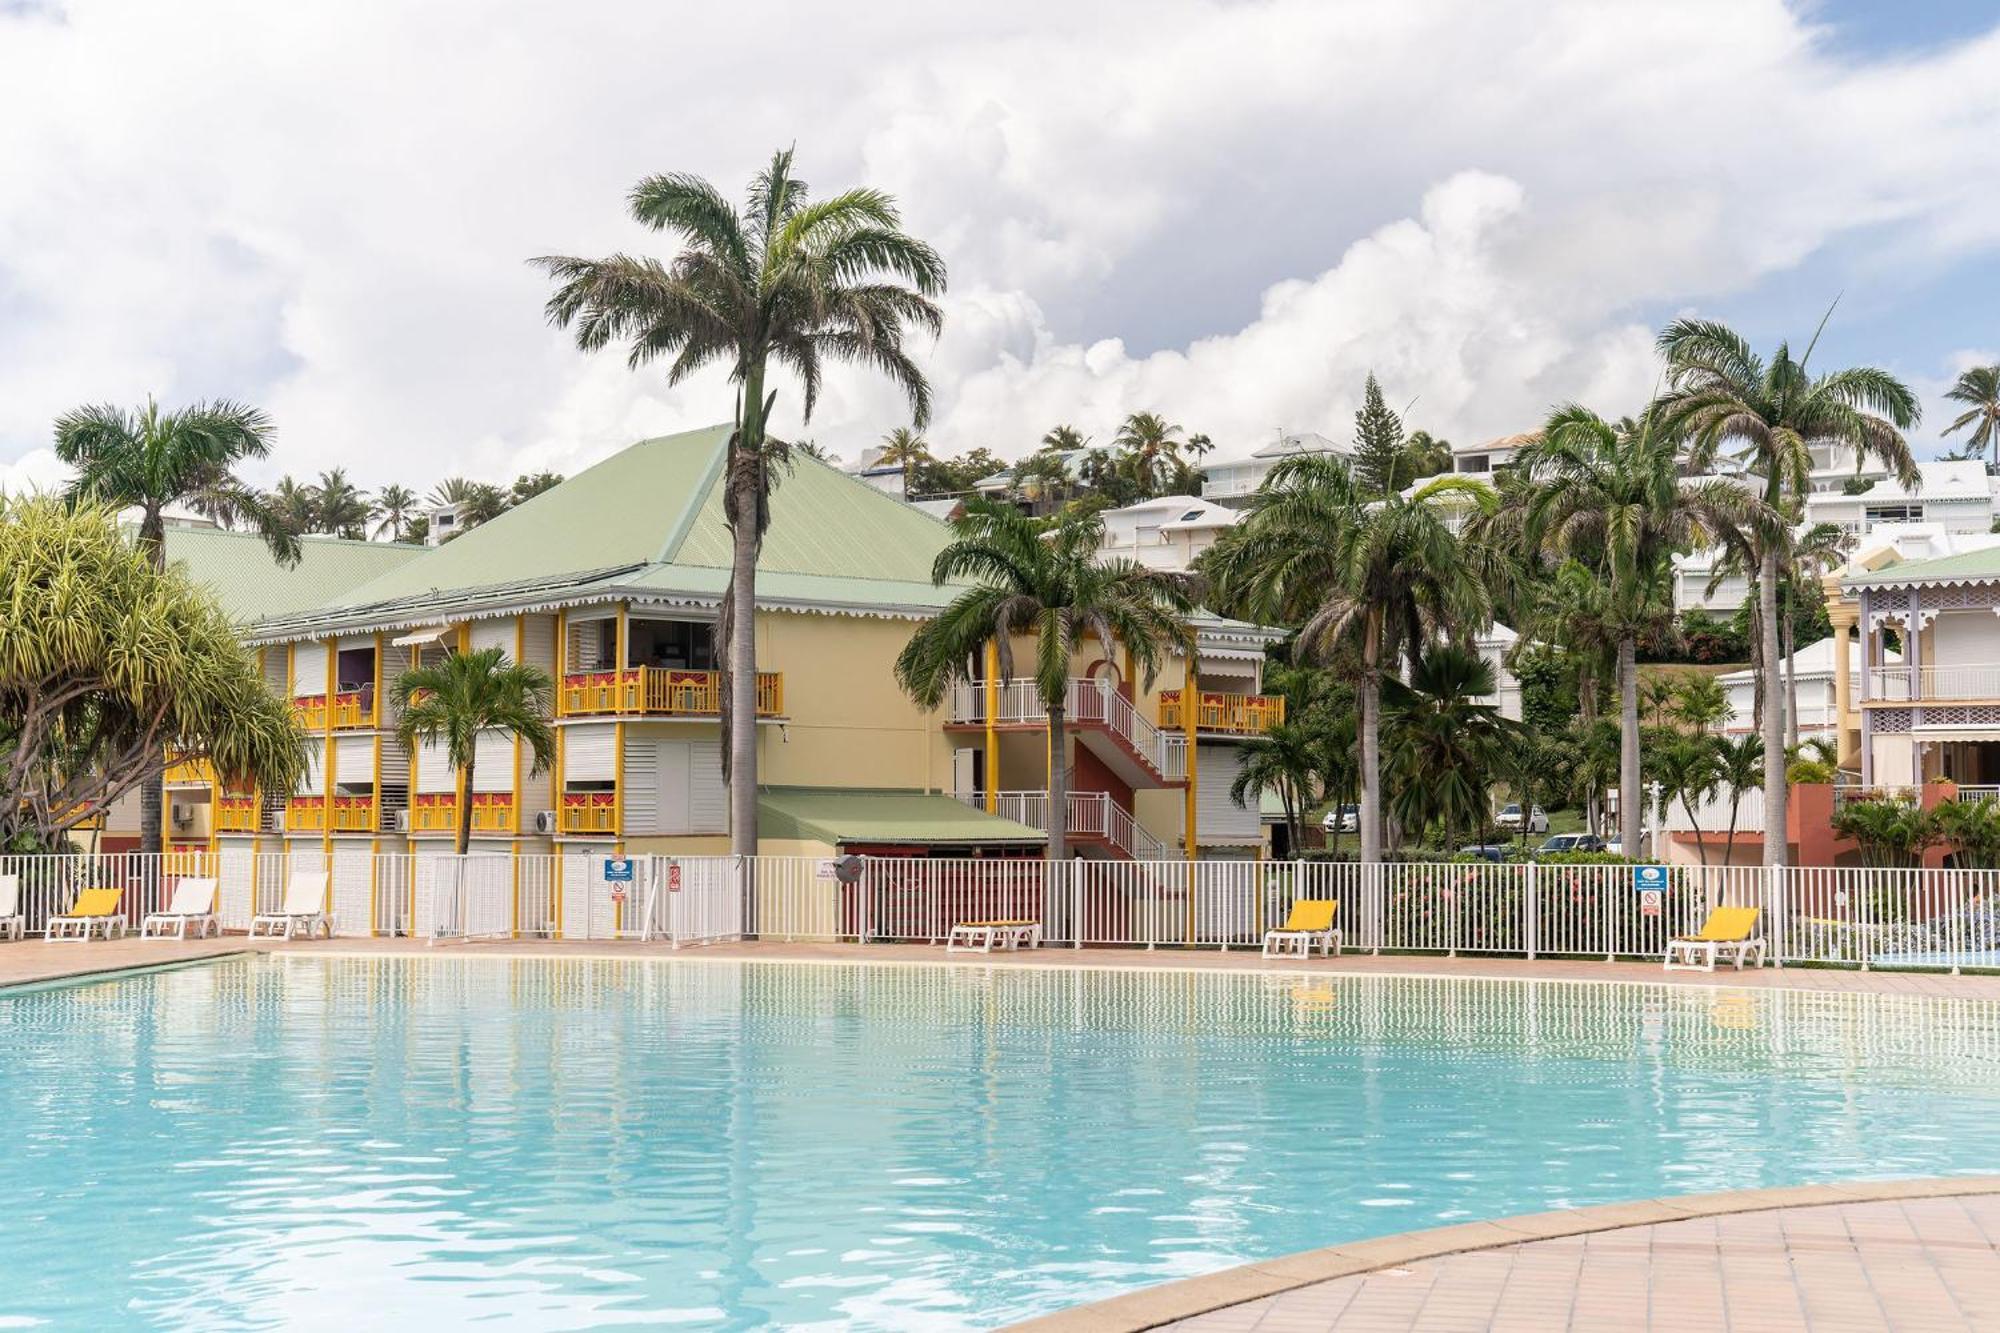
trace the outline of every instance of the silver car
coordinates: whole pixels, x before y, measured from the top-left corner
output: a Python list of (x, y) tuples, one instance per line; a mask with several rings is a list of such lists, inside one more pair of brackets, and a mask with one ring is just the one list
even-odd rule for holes
[[(1507, 803), (1493, 819), (1496, 827), (1513, 832), (1521, 832), (1522, 808), (1519, 803)], [(1531, 808), (1525, 832), (1546, 834), (1549, 827), (1548, 817), (1543, 809), (1537, 805)]]

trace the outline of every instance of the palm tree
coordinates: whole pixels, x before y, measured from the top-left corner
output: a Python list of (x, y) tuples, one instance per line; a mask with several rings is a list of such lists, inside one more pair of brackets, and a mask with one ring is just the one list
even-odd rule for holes
[(294, 537), (317, 531), (317, 495), (311, 484), (301, 484), (287, 473), (280, 478), (274, 489), (262, 499), (273, 521)]
[(1781, 615), (1781, 649), (1784, 660), (1784, 696), (1787, 746), (1795, 748), (1800, 744), (1796, 659), (1796, 632), (1793, 599), (1802, 581), (1806, 584), (1805, 595), (1810, 598), (1821, 596), (1817, 580), (1828, 570), (1844, 565), (1852, 542), (1838, 523), (1822, 522), (1803, 529), (1788, 528), (1779, 567), (1784, 580)]
[(1390, 806), (1399, 824), (1408, 830), (1440, 826), (1448, 849), (1491, 820), (1491, 789), (1507, 768), (1519, 730), (1491, 701), (1498, 693), (1495, 669), (1477, 650), (1453, 643), (1429, 646), (1419, 658), (1407, 685), (1392, 678), (1383, 685), (1388, 722), (1390, 769), (1395, 784)]
[(1361, 856), (1364, 862), (1380, 862), (1382, 850), (1381, 686), (1385, 674), (1393, 674), (1400, 658), (1414, 662), (1425, 645), (1448, 634), (1465, 634), (1490, 622), (1489, 590), (1467, 561), (1446, 519), (1447, 508), (1490, 501), (1491, 492), (1477, 482), (1449, 478), (1433, 481), (1410, 495), (1374, 496), (1342, 460), (1327, 454), (1291, 456), (1278, 464), (1253, 497), (1245, 518), (1213, 549), (1209, 569), (1232, 601), (1266, 623), (1299, 625), (1298, 650), (1326, 665), (1342, 664), (1354, 673), (1360, 697)]
[(1011, 476), (1012, 489), (1021, 497), (1032, 502), (1045, 499), (1061, 500), (1067, 498), (1074, 479), (1064, 452), (1051, 448), (1044, 448), (1029, 456), (1014, 467)]
[(1067, 452), (1081, 451), (1089, 446), (1089, 438), (1075, 427), (1067, 424), (1058, 424), (1045, 433), (1040, 442), (1042, 448)]
[(342, 467), (320, 473), (320, 479), (313, 488), (316, 530), (334, 536), (360, 541), (365, 537), (367, 523), (373, 512), (373, 506), (367, 494), (349, 482)]
[[(1690, 465), (1705, 470), (1720, 450), (1731, 449), (1761, 483), (1765, 518), (1748, 526), (1745, 541), (1757, 559), (1760, 630), (1759, 668), (1766, 700), (1776, 699), (1781, 685), (1778, 634), (1778, 587), (1787, 516), (1795, 514), (1810, 487), (1811, 447), (1832, 445), (1882, 460), (1905, 487), (1917, 484), (1919, 472), (1903, 433), (1921, 416), (1915, 394), (1885, 371), (1860, 366), (1813, 377), (1806, 370), (1813, 346), (1795, 361), (1783, 343), (1767, 365), (1736, 332), (1716, 322), (1683, 318), (1664, 329), (1657, 342), (1668, 363), (1668, 390), (1657, 405), (1665, 420), (1690, 439)], [(1765, 706), (1762, 721), (1765, 750), (1765, 862), (1774, 866), (1785, 862), (1787, 797), (1782, 720), (1775, 708)]]
[(400, 541), (405, 539), (407, 525), (416, 512), (419, 501), (415, 493), (402, 485), (393, 483), (382, 488), (373, 502), (371, 517), (379, 520), (374, 531), (374, 537)]
[(518, 506), (560, 485), (565, 479), (562, 474), (551, 471), (520, 474), (507, 489), (506, 500), (508, 507)]
[(1967, 409), (1943, 430), (1942, 434), (1951, 435), (1962, 429), (1971, 428), (1967, 441), (1968, 452), (1986, 452), (1989, 456), (1989, 469), (2000, 473), (2000, 364), (1971, 368), (1961, 373), (1953, 387), (1945, 395), (1947, 399), (1968, 405)]
[(1748, 793), (1761, 787), (1763, 780), (1763, 739), (1755, 733), (1722, 738), (1715, 751), (1718, 783), (1728, 791), (1731, 803), (1726, 854), (1733, 859), (1734, 837), (1737, 827), (1741, 799)]
[(937, 586), (968, 579), (972, 585), (917, 630), (898, 658), (895, 670), (899, 686), (924, 708), (937, 708), (952, 685), (972, 678), (972, 663), (980, 662), (989, 643), (996, 646), (1002, 680), (1013, 678), (1014, 637), (1033, 639), (1033, 682), (1048, 719), (1050, 754), (1049, 860), (1066, 860), (1067, 771), (1065, 727), (1066, 699), (1074, 654), (1093, 639), (1109, 654), (1122, 645), (1149, 689), (1163, 655), (1174, 646), (1191, 653), (1191, 601), (1179, 580), (1126, 560), (1098, 561), (1103, 525), (1095, 516), (1036, 519), (985, 498), (972, 498), (955, 524), (954, 540), (936, 557), (932, 576)]
[(934, 460), (928, 444), (919, 431), (907, 427), (897, 427), (884, 436), (881, 452), (876, 462), (882, 467), (896, 466), (901, 468), (904, 498), (910, 498), (913, 471), (920, 465)]
[(1671, 598), (1665, 595), (1671, 555), (1707, 543), (1709, 528), (1718, 522), (1742, 528), (1757, 518), (1755, 501), (1732, 483), (1718, 478), (1682, 479), (1674, 436), (1659, 427), (1652, 414), (1614, 424), (1574, 403), (1555, 410), (1540, 436), (1517, 453), (1514, 468), (1528, 480), (1524, 534), (1527, 543), (1593, 566), (1610, 586), (1621, 710), (1619, 833), (1626, 855), (1636, 855), (1642, 831), (1638, 643), (1671, 620)]
[[(93, 500), (113, 508), (139, 510), (137, 545), (157, 572), (166, 569), (164, 514), (169, 505), (189, 504), (224, 508), (251, 520), (281, 564), (295, 564), (301, 556), (298, 543), (256, 491), (241, 480), (235, 471), (244, 461), (268, 457), (273, 426), (260, 410), (229, 401), (200, 402), (176, 411), (163, 411), (150, 397), (136, 413), (108, 404), (87, 405), (60, 416), (54, 424), (54, 450), (59, 460), (76, 470), (68, 494), (73, 501)], [(149, 757), (147, 774), (141, 783), (140, 852), (157, 853), (162, 849), (163, 756)]]
[(1230, 787), (1228, 796), (1239, 808), (1252, 809), (1266, 790), (1278, 794), (1290, 848), (1295, 856), (1303, 844), (1303, 815), (1321, 800), (1324, 771), (1324, 738), (1306, 724), (1289, 721), (1269, 727), (1260, 735), (1246, 740), (1240, 748), (1241, 766)]
[[(1721, 782), (1721, 772), (1717, 751), (1717, 738), (1705, 733), (1674, 736), (1658, 747), (1650, 758), (1654, 779), (1659, 783), (1663, 805), (1679, 799), (1688, 816), (1691, 830), (1695, 833), (1698, 856), (1703, 867), (1707, 866), (1706, 846), (1701, 840), (1696, 807), (1712, 798)], [(1627, 856), (1636, 855), (1636, 844), (1627, 844)]]
[(671, 385), (712, 364), (726, 365), (738, 397), (724, 480), (724, 516), (734, 541), (721, 627), (727, 648), (723, 701), (733, 852), (751, 856), (757, 851), (755, 573), (777, 471), (788, 463), (785, 445), (767, 434), (775, 393), (765, 381), (773, 360), (799, 377), (804, 421), (810, 421), (827, 361), (860, 363), (882, 372), (905, 393), (916, 429), (929, 424), (931, 392), (924, 374), (904, 348), (909, 328), (938, 333), (943, 315), (933, 300), (945, 287), (945, 265), (934, 249), (904, 232), (894, 199), (882, 191), (859, 187), (813, 202), (786, 149), (755, 179), (740, 214), (710, 183), (688, 173), (650, 177), (633, 189), (628, 203), (637, 222), (679, 235), (687, 245), (670, 264), (617, 254), (602, 259), (550, 256), (537, 261), (559, 284), (546, 309), (556, 325), (575, 328), (578, 347), (588, 351), (629, 340), (632, 366), (667, 357)]
[(1674, 720), (1682, 726), (1696, 732), (1710, 732), (1729, 720), (1733, 714), (1727, 691), (1716, 677), (1692, 672), (1683, 672), (1675, 682), (1669, 710)]
[(1162, 494), (1167, 487), (1184, 476), (1188, 470), (1180, 452), (1184, 445), (1181, 426), (1170, 423), (1157, 412), (1143, 411), (1128, 415), (1113, 438), (1113, 446), (1120, 451), (1119, 468), (1144, 497)]
[(413, 750), (422, 742), (443, 742), (446, 758), (458, 777), (458, 825), (455, 851), (464, 856), (470, 844), (477, 741), (482, 733), (496, 731), (528, 743), (535, 775), (547, 771), (555, 757), (555, 734), (549, 719), (553, 688), (551, 676), (536, 666), (511, 661), (498, 647), (466, 653), (452, 653), (433, 664), (416, 667), (399, 676), (391, 689), (400, 713), (396, 735), (406, 750)]

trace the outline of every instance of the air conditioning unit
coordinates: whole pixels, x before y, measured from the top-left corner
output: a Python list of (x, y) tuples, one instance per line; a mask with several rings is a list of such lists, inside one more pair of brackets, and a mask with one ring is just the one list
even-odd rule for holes
[(270, 828), (272, 832), (281, 834), (286, 831), (287, 821), (287, 810), (281, 807), (270, 812)]
[(170, 805), (170, 822), (174, 828), (184, 830), (190, 828), (195, 820), (195, 812), (191, 805), (176, 802)]
[(537, 834), (546, 835), (552, 835), (558, 832), (558, 823), (557, 814), (553, 809), (535, 812), (533, 823), (534, 830)]
[(399, 834), (407, 834), (410, 829), (410, 812), (406, 809), (393, 810), (393, 831)]

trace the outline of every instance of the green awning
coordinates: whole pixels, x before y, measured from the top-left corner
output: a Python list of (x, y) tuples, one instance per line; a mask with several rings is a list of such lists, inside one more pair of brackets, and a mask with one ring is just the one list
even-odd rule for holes
[(1022, 845), (1041, 845), (1046, 841), (1044, 833), (1015, 821), (995, 817), (946, 795), (900, 790), (862, 790), (821, 788), (777, 787), (762, 789), (759, 798), (759, 833), (764, 838), (825, 841), (829, 843)]

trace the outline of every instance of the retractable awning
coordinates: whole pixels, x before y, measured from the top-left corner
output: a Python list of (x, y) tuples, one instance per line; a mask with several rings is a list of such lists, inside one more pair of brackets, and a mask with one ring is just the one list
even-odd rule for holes
[(414, 646), (434, 644), (457, 628), (452, 625), (438, 625), (414, 630), (395, 637), (391, 642), (397, 646)]

